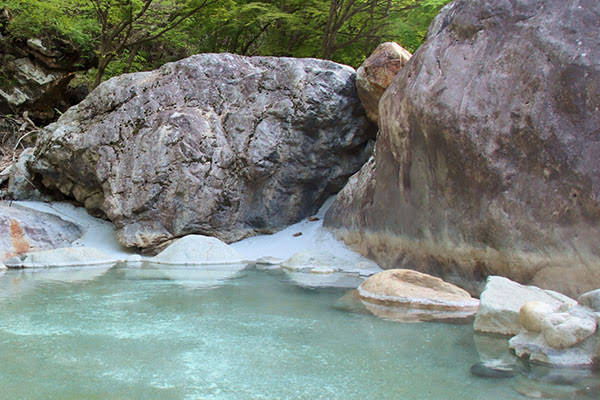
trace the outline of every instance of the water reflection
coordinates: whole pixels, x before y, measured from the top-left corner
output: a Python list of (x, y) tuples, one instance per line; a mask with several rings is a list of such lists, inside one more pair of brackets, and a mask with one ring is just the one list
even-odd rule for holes
[(302, 272), (290, 271), (286, 270), (285, 272), (290, 281), (299, 286), (310, 288), (324, 288), (328, 287), (339, 288), (356, 288), (365, 280), (356, 274), (342, 273), (338, 272), (326, 273)]
[(48, 282), (54, 282), (73, 283), (78, 282), (91, 281), (96, 279), (103, 275), (112, 268), (115, 264), (107, 264), (98, 266), (64, 267), (20, 269), (9, 270), (0, 275), (0, 298), (13, 299), (31, 291), (40, 284)]
[(231, 279), (243, 277), (243, 272), (246, 268), (246, 264), (226, 264), (212, 265), (190, 266), (170, 266), (159, 264), (147, 263), (143, 263), (140, 267), (123, 269), (124, 273), (126, 279), (137, 280), (167, 280), (188, 288), (204, 288), (218, 286)]
[(600, 399), (600, 378), (597, 372), (590, 369), (580, 368), (558, 368), (533, 363), (517, 358), (510, 350), (508, 346), (508, 338), (497, 335), (490, 335), (475, 333), (474, 338), (475, 345), (481, 361), (471, 366), (471, 373), (479, 377), (488, 378), (505, 378), (512, 374), (516, 376), (512, 381), (512, 386), (517, 393), (529, 398), (558, 399)]

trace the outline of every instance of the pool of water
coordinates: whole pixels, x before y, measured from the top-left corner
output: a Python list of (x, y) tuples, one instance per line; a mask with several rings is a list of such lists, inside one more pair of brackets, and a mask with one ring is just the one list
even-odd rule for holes
[(163, 273), (156, 270), (115, 268), (109, 270), (85, 269), (74, 275), (58, 271), (9, 271), (0, 276), (0, 399), (395, 399), (461, 399), (524, 399), (517, 389), (534, 395), (549, 390), (575, 398), (596, 398), (592, 388), (600, 380), (590, 372), (577, 372), (579, 378), (558, 384), (543, 382), (549, 374), (530, 371), (509, 379), (486, 379), (470, 375), (470, 366), (480, 361), (471, 326), (434, 323), (400, 323), (383, 320), (365, 313), (350, 312), (340, 307), (338, 301), (346, 291), (342, 289), (309, 289), (296, 286), (283, 273), (249, 270), (219, 284), (203, 276)]

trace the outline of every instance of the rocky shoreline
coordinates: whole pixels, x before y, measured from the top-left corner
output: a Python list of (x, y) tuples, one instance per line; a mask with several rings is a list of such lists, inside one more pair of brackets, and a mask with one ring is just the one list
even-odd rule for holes
[[(569, 2), (550, 0), (541, 8), (530, 2), (477, 2), (457, 0), (445, 7), (430, 28), (429, 40), (412, 56), (390, 42), (379, 47), (359, 70), (324, 60), (203, 54), (172, 63), (154, 71), (124, 75), (105, 82), (40, 133), (35, 147), (24, 151), (16, 164), (1, 173), (13, 200), (72, 200), (100, 219), (92, 219), (83, 209), (54, 203), (0, 203), (1, 259), (8, 268), (35, 268), (127, 264), (151, 268), (187, 265), (193, 271), (226, 280), (247, 267), (284, 272), (300, 286), (353, 288), (340, 302), (342, 308), (366, 311), (386, 319), (405, 322), (434, 321), (473, 323), (477, 332), (512, 336), (505, 344), (521, 359), (555, 366), (592, 368), (600, 362), (598, 330), (600, 273), (600, 150), (599, 127), (600, 25), (586, 17), (589, 12)], [(474, 374), (512, 374), (512, 365), (495, 359), (474, 367)], [(338, 192), (330, 208), (322, 205)], [(598, 2), (588, 6), (600, 14)], [(343, 240), (353, 251), (339, 243), (333, 235)]]

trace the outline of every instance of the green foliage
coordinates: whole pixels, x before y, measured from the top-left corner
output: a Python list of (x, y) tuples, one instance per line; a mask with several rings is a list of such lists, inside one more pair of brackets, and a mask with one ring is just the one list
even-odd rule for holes
[(440, 8), (451, 0), (157, 0), (4, 0), (13, 17), (8, 26), (9, 35), (25, 38), (55, 35), (76, 44), (83, 51), (93, 52), (98, 60), (97, 69), (90, 74), (105, 78), (123, 73), (155, 68), (163, 63), (201, 52), (229, 52), (248, 55), (267, 55), (328, 58), (357, 67), (381, 41), (395, 41), (412, 52), (418, 48), (425, 38), (429, 24)]
[(13, 17), (8, 24), (8, 30), (13, 36), (22, 38), (43, 37), (49, 35), (55, 35), (76, 45), (84, 52), (93, 49), (93, 37), (98, 32), (97, 26), (90, 16), (89, 7), (86, 0), (6, 0), (4, 6), (11, 11)]

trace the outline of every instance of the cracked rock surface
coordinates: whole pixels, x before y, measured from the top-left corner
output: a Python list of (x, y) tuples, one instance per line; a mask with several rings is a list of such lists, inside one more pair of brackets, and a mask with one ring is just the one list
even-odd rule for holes
[(68, 111), (55, 123), (47, 127), (38, 142), (34, 160), (29, 166), (36, 180), (47, 188), (59, 191), (83, 204), (91, 212), (105, 216), (115, 224), (119, 241), (125, 246), (152, 249), (174, 238), (193, 233), (212, 236), (230, 242), (258, 233), (273, 232), (316, 212), (327, 197), (337, 192), (368, 158), (374, 129), (367, 120), (355, 90), (355, 71), (349, 67), (322, 60), (239, 56), (228, 54), (203, 54), (168, 64), (155, 71), (123, 75), (103, 83), (82, 102)]

